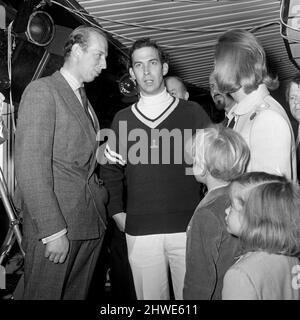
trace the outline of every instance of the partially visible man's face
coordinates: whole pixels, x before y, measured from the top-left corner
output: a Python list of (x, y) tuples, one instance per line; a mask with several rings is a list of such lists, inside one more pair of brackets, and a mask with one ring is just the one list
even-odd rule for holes
[(225, 106), (225, 102), (224, 95), (223, 95), (218, 91), (216, 82), (212, 74), (209, 79), (210, 89), (210, 93), (215, 105), (218, 111), (219, 110), (224, 110)]
[(188, 93), (185, 89), (183, 85), (178, 79), (174, 77), (169, 77), (171, 78), (166, 79), (166, 83), (167, 91), (174, 97), (186, 100), (188, 100)]
[(151, 47), (142, 47), (142, 48), (135, 50), (132, 55), (132, 67), (128, 70), (132, 78), (135, 79), (139, 87), (140, 93), (146, 96), (149, 96), (157, 94), (163, 91), (164, 87), (165, 87), (163, 77), (167, 74), (168, 70), (168, 63), (161, 63), (158, 52), (155, 48)]
[(77, 64), (78, 77), (80, 82), (91, 82), (101, 73), (102, 69), (106, 69), (106, 59), (108, 52), (108, 44), (106, 39), (101, 35), (97, 33), (92, 33), (89, 39), (88, 46), (85, 50), (79, 47), (79, 54)]
[(300, 122), (300, 89), (299, 85), (295, 83), (291, 83), (289, 94), (289, 104), (291, 113), (294, 118), (299, 122)]
[(230, 95), (220, 93), (216, 82), (213, 76), (214, 75), (211, 75), (209, 80), (210, 86), (210, 93), (216, 107), (216, 109), (220, 111), (225, 110), (226, 113), (228, 113), (235, 103), (234, 99), (229, 96)]

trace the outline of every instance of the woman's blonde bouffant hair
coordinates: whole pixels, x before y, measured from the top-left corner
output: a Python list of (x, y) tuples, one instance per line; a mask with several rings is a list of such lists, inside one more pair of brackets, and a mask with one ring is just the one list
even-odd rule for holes
[(233, 29), (226, 32), (219, 38), (215, 48), (215, 65), (214, 74), (217, 85), (219, 89), (222, 93), (232, 93), (237, 91), (241, 88), (243, 88), (245, 93), (248, 94), (257, 89), (259, 85), (264, 83), (271, 91), (278, 88), (279, 83), (277, 79), (273, 79), (268, 73), (266, 63), (266, 57), (264, 49), (259, 43), (257, 39), (251, 32), (241, 29)]

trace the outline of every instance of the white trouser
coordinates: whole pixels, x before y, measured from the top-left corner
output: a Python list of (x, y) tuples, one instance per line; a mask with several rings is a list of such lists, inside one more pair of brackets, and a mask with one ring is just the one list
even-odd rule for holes
[(132, 271), (137, 298), (139, 300), (166, 300), (170, 299), (168, 275), (168, 269), (170, 266), (174, 295), (176, 300), (182, 300), (182, 295), (185, 272), (186, 232), (181, 233), (159, 234), (139, 236), (133, 236), (126, 234), (127, 245), (128, 249), (128, 257)]

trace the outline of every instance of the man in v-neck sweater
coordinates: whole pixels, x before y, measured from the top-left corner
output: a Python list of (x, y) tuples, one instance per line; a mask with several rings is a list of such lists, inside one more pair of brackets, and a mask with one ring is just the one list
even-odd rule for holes
[(168, 278), (168, 269), (170, 268), (175, 299), (182, 299), (182, 294), (185, 270), (186, 228), (195, 208), (201, 197), (201, 190), (193, 175), (189, 173), (187, 161), (184, 149), (185, 143), (195, 130), (207, 127), (210, 123), (210, 119), (201, 106), (194, 102), (185, 101), (171, 96), (166, 90), (163, 77), (168, 73), (168, 67), (167, 56), (156, 43), (146, 37), (135, 42), (132, 47), (130, 53), (131, 64), (129, 70), (131, 76), (136, 82), (139, 89), (140, 98), (136, 104), (122, 110), (116, 114), (112, 124), (113, 135), (109, 138), (106, 145), (102, 176), (110, 195), (110, 200), (108, 206), (109, 215), (113, 218), (121, 231), (125, 231), (128, 250), (128, 256), (133, 275), (137, 299), (149, 299), (168, 300), (170, 296)]

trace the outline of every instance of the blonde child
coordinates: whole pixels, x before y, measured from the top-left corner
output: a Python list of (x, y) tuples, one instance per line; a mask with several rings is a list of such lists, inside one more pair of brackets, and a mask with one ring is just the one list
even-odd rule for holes
[(239, 299), (246, 300), (298, 300), (300, 291), (298, 283), (300, 266), (299, 258), (300, 246), (300, 198), (299, 187), (295, 184), (282, 177), (261, 172), (253, 172), (244, 175), (232, 183), (230, 190), (231, 205), (226, 211), (227, 230), (232, 234), (239, 237), (243, 254), (239, 259), (226, 273), (223, 286), (222, 299), (227, 300), (235, 300)]
[(233, 264), (237, 249), (238, 239), (227, 232), (225, 222), (225, 210), (228, 206), (230, 202), (229, 195), (229, 182), (243, 173), (249, 158), (249, 150), (246, 143), (242, 137), (231, 129), (223, 127), (221, 124), (216, 126), (199, 130), (192, 142), (192, 151), (194, 163), (193, 168), (194, 174), (197, 180), (207, 186), (208, 192), (196, 209), (187, 229), (186, 270), (183, 294), (184, 299), (193, 300), (215, 300), (221, 299), (221, 294), (223, 277), (228, 268)]

